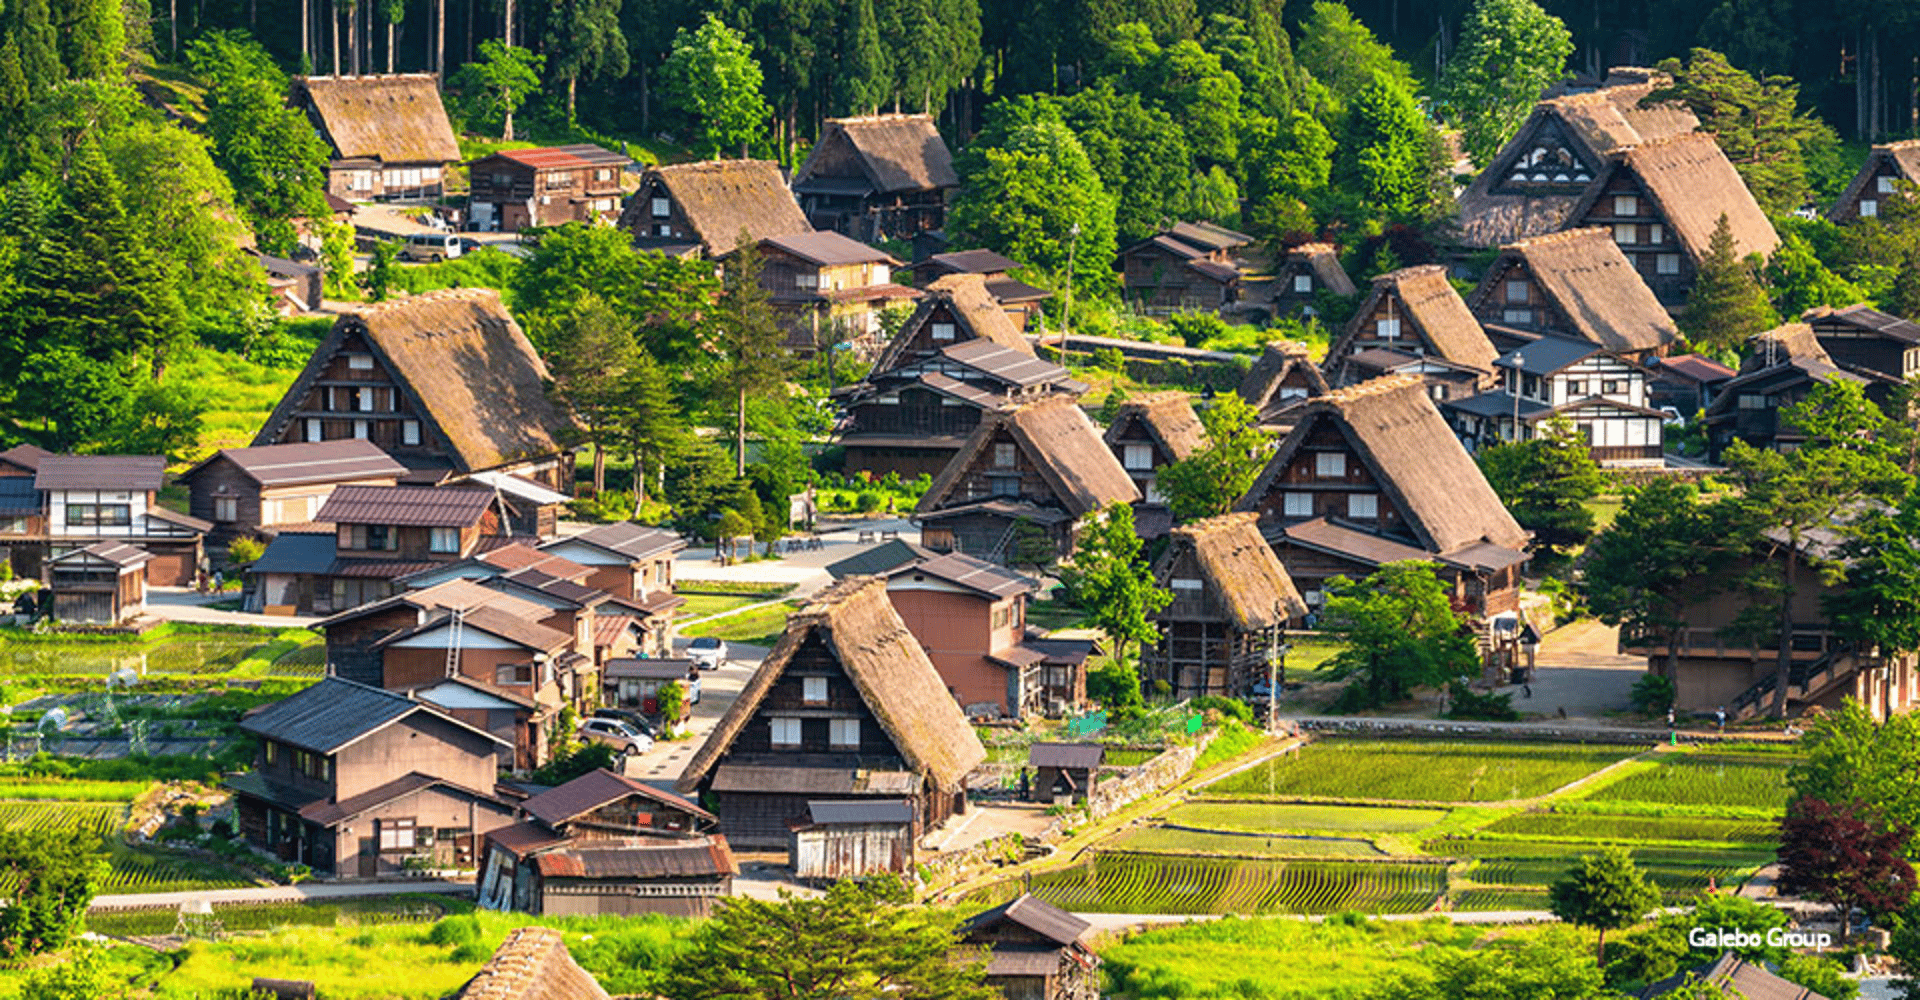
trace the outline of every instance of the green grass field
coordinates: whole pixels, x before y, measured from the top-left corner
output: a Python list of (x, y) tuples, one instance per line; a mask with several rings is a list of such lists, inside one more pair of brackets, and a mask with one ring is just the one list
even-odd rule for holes
[[(1415, 913), (1431, 905), (1446, 888), (1445, 869), (1440, 864), (1325, 861), (1266, 861), (1140, 853), (1101, 853), (1074, 867), (1033, 875), (1031, 892), (1039, 898), (1071, 911), (1137, 913), (1288, 913), (1321, 914), (1352, 910), (1377, 913)], [(1020, 884), (1011, 882), (987, 890), (968, 902), (993, 905), (1020, 891)]]
[[(430, 922), (455, 913), (470, 912), (471, 903), (451, 897), (427, 895), (400, 895), (345, 901), (227, 905), (216, 906), (213, 915), (223, 933), (260, 932), (292, 927), (324, 927), (398, 924)], [(86, 916), (87, 927), (94, 932), (122, 937), (171, 934), (177, 925), (178, 913), (174, 908), (152, 908), (146, 909), (98, 911)]]
[(1776, 824), (1763, 821), (1686, 816), (1615, 816), (1581, 813), (1522, 813), (1499, 820), (1485, 829), (1486, 834), (1603, 843), (1653, 842), (1658, 843), (1720, 843), (1771, 846), (1776, 834)]
[(1663, 754), (1653, 768), (1636, 772), (1595, 792), (1585, 800), (1593, 803), (1636, 802), (1676, 805), (1734, 807), (1761, 809), (1773, 814), (1784, 810), (1790, 793), (1785, 778), (1794, 758), (1778, 756), (1698, 754)]
[(1466, 743), (1342, 739), (1317, 742), (1296, 754), (1280, 756), (1237, 773), (1204, 789), (1207, 795), (1255, 798), (1313, 797), (1432, 802), (1486, 802), (1529, 798), (1545, 794), (1640, 751), (1635, 747), (1556, 744)]
[(1195, 828), (1262, 832), (1277, 831), (1315, 833), (1408, 833), (1432, 826), (1448, 814), (1444, 810), (1384, 807), (1223, 802), (1194, 802), (1178, 806), (1165, 815), (1166, 822)]
[(1366, 840), (1201, 831), (1162, 826), (1131, 829), (1111, 843), (1114, 850), (1145, 853), (1219, 855), (1273, 857), (1382, 857), (1387, 855)]
[(678, 617), (685, 619), (702, 618), (727, 612), (766, 600), (765, 598), (729, 595), (713, 595), (695, 594), (684, 597), (685, 602), (677, 612)]
[(1343, 643), (1308, 635), (1295, 635), (1288, 638), (1289, 649), (1284, 663), (1288, 681), (1306, 681), (1319, 679), (1329, 660), (1347, 646)]
[(790, 616), (800, 605), (794, 601), (784, 601), (777, 604), (729, 615), (725, 617), (688, 626), (680, 630), (682, 635), (690, 638), (709, 635), (716, 636), (727, 641), (769, 647), (780, 637)]

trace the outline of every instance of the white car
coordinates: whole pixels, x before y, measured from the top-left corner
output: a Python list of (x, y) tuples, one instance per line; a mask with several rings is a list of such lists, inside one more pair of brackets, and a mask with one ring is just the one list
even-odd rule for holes
[(610, 745), (619, 753), (625, 755), (637, 755), (645, 752), (653, 746), (654, 740), (622, 720), (612, 718), (596, 717), (584, 721), (576, 733), (581, 739)]
[(695, 637), (688, 645), (688, 658), (700, 669), (712, 670), (725, 666), (728, 661), (728, 646), (723, 640), (712, 636)]

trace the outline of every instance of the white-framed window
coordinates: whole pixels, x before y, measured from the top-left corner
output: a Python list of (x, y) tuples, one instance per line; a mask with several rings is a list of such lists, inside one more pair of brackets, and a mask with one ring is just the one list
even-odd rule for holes
[(372, 355), (355, 353), (347, 356), (349, 370), (372, 370), (374, 366)]
[(1878, 211), (1878, 204), (1877, 200), (1869, 199), (1863, 199), (1859, 204), (1859, 215), (1864, 218), (1877, 217)]
[(1660, 275), (1678, 275), (1681, 270), (1681, 259), (1678, 253), (1663, 253), (1656, 256), (1656, 273)]
[(1637, 216), (1639, 212), (1638, 198), (1634, 195), (1614, 195), (1613, 200), (1613, 215), (1618, 216)]
[(1343, 478), (1346, 474), (1346, 454), (1337, 452), (1323, 452), (1315, 454), (1315, 468), (1316, 476), (1322, 478)]
[(364, 440), (368, 439), (370, 434), (370, 425), (368, 420), (353, 420), (353, 434), (354, 438)]
[(993, 467), (1005, 469), (1014, 467), (1017, 453), (1015, 444), (1002, 442), (994, 444), (993, 457)]
[(829, 744), (836, 748), (857, 748), (861, 741), (861, 728), (859, 719), (830, 719), (829, 724)]
[(1283, 515), (1287, 517), (1311, 517), (1314, 513), (1312, 494), (1299, 492), (1290, 492), (1283, 495)]
[(673, 229), (671, 225), (663, 223), (655, 226), (655, 235), (658, 237), (673, 237)]
[(1660, 224), (1653, 224), (1649, 226), (1649, 233), (1647, 242), (1651, 244), (1659, 244), (1665, 241), (1664, 227)]
[(306, 422), (306, 440), (310, 442), (318, 442), (323, 440), (322, 421), (317, 418), (308, 418)]
[(817, 289), (820, 285), (819, 274), (812, 272), (795, 273), (795, 286), (804, 289)]
[(931, 326), (931, 338), (936, 341), (947, 340), (954, 340), (956, 336), (955, 325), (950, 322), (933, 322)]
[(1294, 276), (1293, 283), (1293, 292), (1304, 294), (1313, 292), (1313, 279), (1311, 275), (1305, 274), (1299, 274)]
[(420, 445), (420, 423), (415, 420), (406, 420), (402, 422), (402, 443), (406, 445)]
[(231, 522), (238, 520), (237, 509), (237, 497), (214, 497), (214, 520), (222, 522)]
[(1532, 310), (1528, 309), (1510, 309), (1503, 310), (1502, 315), (1503, 322), (1513, 324), (1531, 324), (1533, 315)]
[(1613, 233), (1616, 244), (1626, 246), (1635, 245), (1638, 241), (1638, 225), (1631, 223), (1614, 224)]
[(1174, 578), (1169, 581), (1171, 589), (1176, 591), (1199, 592), (1204, 588), (1201, 580), (1192, 578)]
[(373, 412), (375, 408), (375, 390), (369, 387), (359, 387), (356, 393), (355, 408), (361, 412)]
[(430, 529), (429, 548), (432, 553), (458, 553), (460, 546), (460, 532), (458, 528), (450, 527), (434, 527)]
[(1305, 387), (1289, 386), (1282, 386), (1276, 391), (1275, 400), (1282, 401), (1302, 399), (1307, 398), (1307, 391)]
[(1505, 301), (1509, 303), (1528, 303), (1530, 296), (1529, 282), (1522, 280), (1507, 280), (1504, 287), (1505, 293)]
[(1348, 517), (1357, 520), (1370, 520), (1378, 518), (1378, 497), (1374, 494), (1350, 494), (1348, 498), (1347, 511)]
[(654, 218), (665, 218), (671, 216), (671, 208), (669, 199), (664, 197), (652, 197), (651, 202), (651, 213)]
[(1401, 321), (1396, 318), (1385, 318), (1376, 320), (1376, 335), (1382, 339), (1393, 340), (1399, 338), (1401, 331)]
[(594, 177), (596, 181), (605, 181), (611, 179), (612, 175), (612, 171), (608, 169), (599, 169), (595, 171)]
[(1881, 194), (1887, 194), (1894, 193), (1896, 178), (1889, 176), (1882, 176), (1877, 178), (1876, 191)]
[(1136, 443), (1128, 443), (1123, 446), (1123, 467), (1128, 470), (1150, 470), (1152, 466), (1152, 448), (1150, 444)]
[(1737, 408), (1744, 410), (1756, 410), (1768, 408), (1768, 397), (1762, 394), (1752, 393), (1742, 393), (1737, 398)]
[(797, 718), (776, 718), (769, 719), (772, 745), (778, 747), (798, 747), (801, 742), (801, 720)]
[(827, 678), (818, 676), (808, 676), (802, 678), (803, 684), (803, 701), (810, 703), (823, 703), (827, 701)]

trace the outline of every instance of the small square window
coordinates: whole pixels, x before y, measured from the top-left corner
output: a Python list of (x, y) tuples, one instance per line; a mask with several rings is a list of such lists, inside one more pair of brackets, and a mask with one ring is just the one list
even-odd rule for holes
[(1639, 209), (1637, 196), (1631, 195), (1616, 195), (1613, 199), (1613, 215), (1631, 217), (1639, 214)]
[(1532, 322), (1533, 312), (1528, 309), (1507, 309), (1502, 311), (1502, 321), (1511, 324), (1528, 324)]
[(936, 341), (947, 340), (954, 340), (956, 336), (956, 329), (954, 324), (950, 322), (933, 322), (931, 326), (931, 338)]
[(353, 421), (353, 434), (354, 438), (364, 440), (368, 439), (370, 434), (370, 425), (368, 420), (357, 419)]
[(1867, 199), (1859, 202), (1859, 215), (1864, 218), (1878, 217), (1878, 205), (1877, 200)]
[(1376, 335), (1382, 339), (1393, 340), (1399, 338), (1401, 331), (1401, 321), (1397, 319), (1376, 319)]
[(1204, 588), (1201, 580), (1193, 578), (1175, 578), (1170, 580), (1170, 588), (1176, 591), (1199, 592)]
[(1360, 520), (1372, 520), (1378, 518), (1378, 497), (1373, 494), (1351, 494), (1348, 498), (1348, 516), (1353, 519)]
[(1664, 242), (1664, 227), (1660, 224), (1653, 224), (1649, 226), (1649, 233), (1647, 242), (1651, 244), (1659, 244)]
[(1014, 467), (1016, 460), (1016, 446), (1012, 443), (995, 443), (993, 454), (993, 464), (995, 468), (1008, 469)]
[(1127, 470), (1142, 471), (1152, 469), (1152, 447), (1148, 444), (1128, 443), (1123, 446), (1123, 465)]
[(656, 218), (665, 218), (671, 215), (671, 209), (669, 199), (662, 197), (653, 197), (651, 201), (651, 215)]
[(1283, 495), (1283, 515), (1287, 517), (1312, 517), (1314, 513), (1312, 495), (1307, 493), (1291, 492)]
[(311, 442), (318, 442), (324, 440), (323, 435), (322, 420), (315, 418), (311, 418), (306, 421), (306, 441)]
[(1890, 176), (1882, 176), (1877, 178), (1876, 192), (1882, 194), (1894, 193), (1895, 178)]
[(1505, 284), (1505, 301), (1509, 303), (1527, 303), (1530, 299), (1530, 291), (1528, 282), (1521, 280), (1507, 280)]
[(221, 522), (232, 522), (238, 520), (237, 507), (237, 497), (215, 497), (214, 502), (214, 520)]
[(372, 355), (364, 354), (348, 354), (348, 366), (350, 370), (370, 370), (374, 367)]
[(412, 420), (402, 421), (402, 443), (406, 445), (420, 445), (420, 425), (418, 421)]
[(861, 741), (861, 727), (859, 719), (831, 719), (830, 724), (830, 745), (836, 748), (857, 748)]
[(1660, 275), (1677, 275), (1681, 272), (1680, 254), (1667, 253), (1658, 255), (1656, 259), (1656, 273)]
[(1303, 274), (1293, 276), (1293, 291), (1296, 293), (1305, 294), (1313, 292), (1313, 280), (1311, 275)]
[(460, 532), (458, 528), (450, 527), (435, 527), (430, 530), (430, 551), (434, 553), (457, 553), (460, 548)]
[(815, 676), (803, 677), (803, 700), (808, 703), (823, 703), (827, 701), (827, 678)]
[(1630, 223), (1620, 223), (1613, 227), (1614, 240), (1618, 245), (1627, 246), (1635, 245), (1639, 240), (1638, 225)]
[(1322, 478), (1344, 478), (1346, 471), (1345, 454), (1334, 452), (1322, 452), (1315, 455), (1315, 466), (1316, 476)]
[(773, 718), (769, 720), (772, 746), (781, 747), (798, 747), (801, 742), (801, 720), (797, 718)]

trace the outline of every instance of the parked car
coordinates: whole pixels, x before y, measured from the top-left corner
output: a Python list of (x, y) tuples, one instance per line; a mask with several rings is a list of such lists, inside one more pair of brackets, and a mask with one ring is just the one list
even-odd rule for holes
[(621, 755), (637, 755), (651, 749), (654, 740), (622, 720), (613, 718), (595, 717), (584, 721), (576, 734), (582, 739), (613, 746)]
[(411, 261), (438, 262), (459, 257), (464, 252), (461, 237), (442, 232), (413, 234), (409, 236), (399, 254), (400, 259)]
[(593, 713), (593, 718), (611, 719), (623, 722), (643, 735), (651, 738), (657, 735), (655, 728), (640, 712), (631, 709), (613, 708), (598, 708)]
[(711, 670), (725, 666), (728, 660), (728, 646), (723, 640), (712, 636), (705, 636), (692, 639), (688, 647), (688, 657), (698, 668)]

